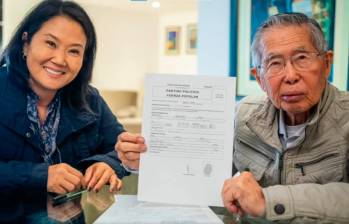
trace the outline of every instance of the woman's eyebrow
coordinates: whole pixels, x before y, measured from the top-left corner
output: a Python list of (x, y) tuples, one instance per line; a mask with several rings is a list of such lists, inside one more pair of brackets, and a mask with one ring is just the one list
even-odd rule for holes
[[(59, 38), (54, 35), (50, 33), (46, 33), (48, 34), (44, 34), (44, 35), (52, 38), (59, 42), (60, 42)], [(74, 43), (69, 46), (74, 46), (84, 48), (84, 45), (79, 43)]]

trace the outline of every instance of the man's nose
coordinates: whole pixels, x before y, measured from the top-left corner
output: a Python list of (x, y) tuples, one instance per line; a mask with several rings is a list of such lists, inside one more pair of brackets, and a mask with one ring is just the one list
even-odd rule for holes
[(285, 75), (284, 81), (290, 84), (293, 84), (298, 82), (300, 78), (300, 75), (297, 70), (296, 70), (291, 62), (292, 61), (287, 61), (285, 65), (284, 71), (284, 75)]

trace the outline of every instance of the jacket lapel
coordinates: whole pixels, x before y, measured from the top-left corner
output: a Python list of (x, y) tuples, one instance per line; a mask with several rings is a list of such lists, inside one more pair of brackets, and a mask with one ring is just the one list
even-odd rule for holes
[(91, 113), (83, 111), (77, 111), (69, 107), (66, 103), (62, 102), (61, 112), (61, 116), (58, 129), (57, 139), (57, 143), (58, 145), (62, 143), (68, 136), (79, 131), (85, 127), (86, 127), (97, 120), (97, 118)]
[(277, 111), (270, 101), (266, 99), (266, 102), (254, 111), (255, 116), (250, 117), (247, 121), (246, 124), (251, 131), (256, 135), (264, 142), (281, 152), (282, 150), (282, 145), (279, 138), (278, 133), (278, 119)]

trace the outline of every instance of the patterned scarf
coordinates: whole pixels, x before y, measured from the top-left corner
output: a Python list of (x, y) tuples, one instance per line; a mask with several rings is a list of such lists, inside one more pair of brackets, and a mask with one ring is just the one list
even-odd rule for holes
[(60, 119), (60, 108), (61, 104), (59, 94), (58, 92), (55, 97), (48, 106), (47, 111), (47, 115), (46, 120), (42, 123), (40, 122), (39, 115), (37, 107), (39, 100), (39, 96), (32, 91), (27, 94), (27, 114), (30, 121), (31, 121), (30, 128), (35, 135), (39, 133), (40, 135), (43, 157), (45, 161), (50, 164), (53, 164), (52, 156), (55, 152), (57, 150), (56, 139), (58, 131), (58, 126)]

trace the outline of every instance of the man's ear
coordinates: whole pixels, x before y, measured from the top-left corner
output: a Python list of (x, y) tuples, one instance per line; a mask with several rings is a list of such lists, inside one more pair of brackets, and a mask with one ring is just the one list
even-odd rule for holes
[(257, 68), (255, 67), (250, 70), (252, 75), (254, 76), (262, 90), (265, 92), (266, 92), (265, 84), (264, 84), (263, 80), (261, 80), (260, 74), (258, 72)]
[(331, 72), (331, 69), (333, 61), (333, 52), (331, 51), (327, 51), (325, 55), (325, 66), (326, 78), (327, 80)]

